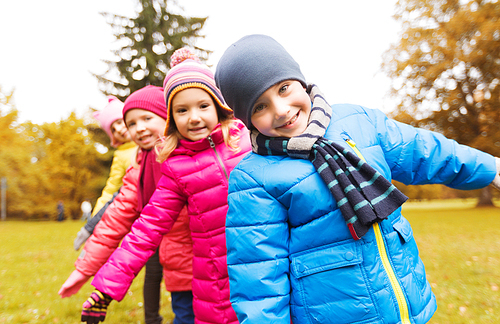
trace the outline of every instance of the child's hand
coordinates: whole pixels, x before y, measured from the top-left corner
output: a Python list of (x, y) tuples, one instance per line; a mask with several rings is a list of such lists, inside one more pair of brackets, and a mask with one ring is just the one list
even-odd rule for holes
[(79, 270), (74, 270), (62, 286), (58, 293), (62, 298), (69, 297), (72, 295), (77, 293), (81, 288), (88, 280), (90, 276), (85, 275), (78, 271)]
[(491, 183), (496, 189), (500, 190), (500, 158), (496, 157), (496, 165), (497, 173), (492, 183)]
[(94, 290), (88, 299), (83, 304), (83, 308), (81, 316), (81, 321), (90, 324), (96, 324), (100, 322), (105, 320), (108, 305), (109, 305), (112, 300), (111, 297), (97, 290)]

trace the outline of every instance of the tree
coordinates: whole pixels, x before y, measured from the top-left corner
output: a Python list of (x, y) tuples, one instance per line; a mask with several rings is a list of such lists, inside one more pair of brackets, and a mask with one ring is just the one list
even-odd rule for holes
[(44, 218), (56, 219), (57, 214), (56, 207), (59, 200), (64, 202), (67, 217), (80, 218), (80, 205), (83, 200), (95, 200), (100, 194), (106, 180), (112, 158), (113, 153), (110, 149), (105, 153), (99, 153), (96, 147), (109, 148), (109, 140), (103, 131), (95, 124), (90, 123), (90, 118), (77, 118), (74, 112), (68, 118), (57, 123), (47, 123), (40, 125), (29, 122), (18, 124), (18, 112), (12, 101), (13, 92), (3, 92), (0, 86), (0, 178), (6, 177), (7, 181), (7, 218), (38, 219)]
[[(109, 170), (112, 151), (102, 154), (97, 151), (97, 146), (103, 145), (96, 141), (93, 132), (88, 132), (94, 125), (86, 125), (85, 118), (78, 118), (73, 111), (68, 118), (56, 123), (45, 123), (40, 126), (35, 125), (31, 130), (36, 129), (37, 133), (37, 150), (35, 154), (35, 159), (41, 174), (44, 178), (38, 186), (39, 195), (48, 195), (47, 199), (50, 203), (50, 208), (55, 209), (57, 201), (63, 200), (65, 209), (71, 218), (80, 218), (80, 203), (85, 200), (95, 200), (99, 196)], [(40, 209), (39, 214), (47, 211)], [(47, 209), (47, 204), (42, 204)]]
[(3, 92), (0, 86), (0, 178), (6, 178), (7, 182), (6, 209), (7, 218), (16, 217), (22, 217), (29, 213), (30, 203), (29, 193), (24, 190), (29, 187), (32, 180), (32, 172), (37, 175), (37, 171), (31, 168), (33, 152), (34, 148), (32, 144), (24, 135), (25, 127), (18, 123), (18, 111), (12, 101), (14, 91), (8, 92)]
[(206, 60), (211, 52), (195, 46), (196, 38), (203, 37), (200, 33), (207, 18), (191, 18), (176, 14), (167, 9), (167, 4), (176, 4), (174, 0), (138, 0), (138, 14), (134, 19), (109, 13), (102, 13), (114, 30), (114, 35), (121, 46), (118, 50), (113, 51), (116, 61), (107, 60), (108, 70), (101, 75), (96, 75), (101, 91), (107, 95), (112, 94), (123, 100), (131, 93), (147, 85), (162, 86), (165, 75), (169, 69), (171, 54), (177, 49), (187, 46), (193, 47), (196, 51), (201, 60)]
[[(500, 151), (500, 75), (500, 2), (489, 0), (463, 1), (459, 0), (400, 0), (396, 5), (395, 19), (401, 23), (403, 28), (401, 40), (395, 44), (385, 53), (382, 68), (393, 81), (392, 96), (398, 101), (398, 110), (403, 111), (418, 119), (418, 126), (440, 132), (462, 144), (468, 145), (498, 156)], [(491, 192), (487, 188), (483, 193), (479, 204), (491, 204)]]

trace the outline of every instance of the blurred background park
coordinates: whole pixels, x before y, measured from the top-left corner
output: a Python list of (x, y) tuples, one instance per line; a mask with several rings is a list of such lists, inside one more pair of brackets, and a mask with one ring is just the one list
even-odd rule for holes
[[(380, 109), (399, 121), (439, 132), (462, 143), (500, 157), (500, 3), (495, 0), (438, 0), (279, 1), (183, 0), (92, 0), (78, 5), (56, 0), (45, 1), (0, 2), (0, 27), (3, 39), (0, 54), (0, 214), (3, 221), (0, 225), (0, 323), (74, 322), (68, 313), (54, 315), (54, 306), (30, 306), (25, 300), (50, 294), (49, 300), (65, 305), (76, 313), (83, 300), (72, 297), (70, 301), (57, 299), (57, 291), (70, 271), (76, 256), (72, 248), (72, 241), (82, 223), (80, 205), (85, 199), (95, 204), (107, 179), (113, 151), (108, 138), (91, 116), (93, 111), (102, 109), (111, 93), (123, 100), (132, 92), (149, 84), (161, 86), (169, 65), (169, 57), (178, 48), (189, 45), (215, 71), (218, 59), (229, 45), (246, 34), (263, 33), (278, 39), (299, 63), (307, 80), (319, 85), (330, 103), (347, 102)], [(440, 304), (438, 323), (494, 323), (499, 313), (500, 258), (498, 192), (488, 188), (472, 191), (457, 191), (441, 185), (409, 186), (395, 183), (410, 199), (409, 213), (425, 262), (435, 281), (438, 298), (453, 298)], [(64, 203), (66, 223), (40, 222), (56, 220), (58, 202)], [(128, 315), (140, 308), (135, 300), (129, 305), (121, 306)], [(31, 291), (24, 290), (28, 282), (51, 286)], [(13, 276), (12, 268), (21, 263), (27, 268)], [(449, 238), (440, 237), (439, 232), (453, 233)], [(477, 284), (463, 283), (467, 276)], [(451, 287), (439, 286), (443, 280)]]

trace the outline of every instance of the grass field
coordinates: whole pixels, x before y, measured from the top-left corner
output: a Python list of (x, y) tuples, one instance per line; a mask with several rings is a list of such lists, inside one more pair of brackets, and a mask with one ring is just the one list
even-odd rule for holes
[[(79, 293), (68, 298), (61, 299), (57, 293), (64, 282), (74, 269), (74, 263), (79, 253), (73, 250), (73, 241), (76, 234), (84, 223), (79, 221), (49, 222), (28, 222), (6, 221), (0, 223), (0, 323), (80, 323), (81, 306), (93, 289), (89, 282), (83, 286)], [(113, 324), (120, 323), (144, 323), (144, 318), (142, 304), (143, 299), (142, 294), (143, 270), (134, 282), (126, 297), (120, 302), (113, 301), (108, 309), (108, 313), (105, 323)], [(171, 323), (173, 316), (170, 308), (169, 295), (162, 286), (162, 314), (165, 319), (164, 323)]]
[[(473, 208), (473, 202), (460, 200), (454, 201), (423, 203), (407, 203), (403, 213), (413, 226), (414, 235), (427, 271), (427, 276), (438, 301), (438, 310), (430, 323), (438, 324), (467, 324), (500, 323), (500, 208)], [(56, 293), (74, 268), (73, 264), (79, 254), (72, 247), (73, 239), (83, 223), (78, 221), (52, 222), (25, 222), (7, 221), (0, 224), (0, 323), (78, 323), (82, 304), (92, 290), (92, 285), (86, 284), (79, 293), (69, 298), (61, 299)], [(143, 323), (142, 293), (143, 271), (123, 301), (119, 303), (115, 301), (110, 305), (105, 323)], [(162, 311), (166, 323), (170, 323), (172, 317), (168, 293), (163, 290)]]

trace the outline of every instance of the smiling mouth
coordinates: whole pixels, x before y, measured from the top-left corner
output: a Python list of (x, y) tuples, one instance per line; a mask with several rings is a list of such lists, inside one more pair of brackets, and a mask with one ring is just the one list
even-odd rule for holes
[(298, 116), (300, 112), (301, 111), (297, 112), (297, 114), (292, 117), (288, 122), (278, 127), (279, 128), (288, 126), (292, 124), (298, 119)]
[(198, 132), (203, 130), (207, 127), (200, 127), (198, 128), (193, 128), (188, 131), (192, 132)]

